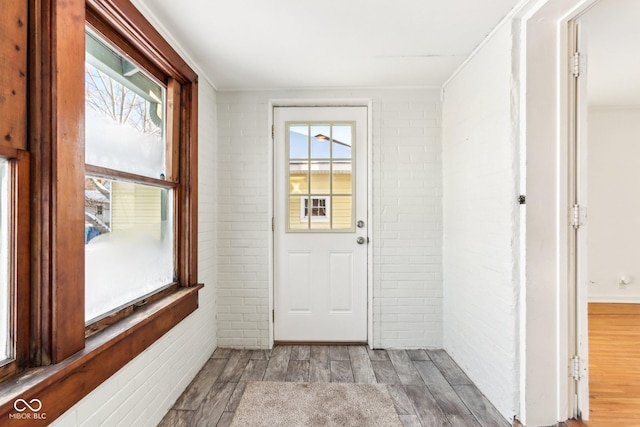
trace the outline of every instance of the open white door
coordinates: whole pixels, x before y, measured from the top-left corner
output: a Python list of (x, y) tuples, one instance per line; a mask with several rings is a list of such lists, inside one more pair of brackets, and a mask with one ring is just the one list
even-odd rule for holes
[(367, 107), (275, 107), (274, 115), (274, 340), (282, 342), (367, 342), (367, 260), (369, 219), (367, 215)]
[(589, 416), (589, 399), (588, 300), (589, 281), (588, 274), (588, 233), (587, 210), (588, 205), (587, 194), (587, 151), (588, 125), (587, 62), (587, 42), (583, 24), (579, 22), (574, 22), (574, 29), (576, 50), (573, 60), (573, 64), (575, 83), (575, 116), (574, 183), (573, 228), (575, 232), (575, 307), (576, 320), (575, 355), (573, 359), (573, 376), (577, 398), (575, 415), (579, 418), (587, 420)]

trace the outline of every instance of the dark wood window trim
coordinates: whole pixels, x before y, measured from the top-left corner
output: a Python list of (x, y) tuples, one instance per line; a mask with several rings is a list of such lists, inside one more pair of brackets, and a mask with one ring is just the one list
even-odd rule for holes
[(0, 381), (26, 367), (29, 360), (29, 333), (30, 327), (29, 304), (30, 276), (29, 268), (30, 248), (29, 235), (30, 229), (29, 198), (30, 170), (26, 136), (27, 94), (28, 11), (25, 2), (2, 0), (0, 23), (0, 56), (3, 60), (0, 75), (0, 157), (9, 161), (11, 173), (9, 180), (11, 198), (10, 201), (11, 233), (9, 245), (10, 251), (10, 268), (14, 273), (9, 285), (12, 304), (10, 327), (9, 333), (16, 343), (12, 360), (0, 365)]
[[(16, 413), (13, 404), (18, 399), (24, 399), (28, 402), (35, 398), (42, 402), (42, 413), (46, 413), (46, 420), (29, 420), (29, 426), (47, 425), (66, 411), (144, 350), (197, 308), (199, 286), (183, 288), (167, 297), (142, 309), (87, 339), (85, 348), (60, 363), (41, 368), (36, 368), (0, 386), (0, 426), (8, 420), (10, 414)], [(15, 423), (20, 423), (25, 421), (19, 420)]]
[[(18, 365), (22, 371), (0, 384), (0, 425), (6, 422), (16, 399), (41, 399), (47, 420), (31, 420), (30, 425), (46, 425), (62, 414), (195, 310), (198, 305), (197, 254), (197, 75), (128, 0), (29, 0), (23, 3), (3, 0), (3, 4), (29, 4), (17, 21), (20, 26), (28, 22), (28, 59), (20, 70), (28, 81), (23, 94), (25, 107), (20, 120), (27, 123), (24, 149), (15, 157), (28, 166), (20, 168), (21, 178), (30, 184), (30, 205), (20, 204), (31, 213), (25, 217), (28, 231), (21, 222), (21, 236), (30, 235), (30, 244), (20, 246), (20, 254), (30, 253), (24, 275), (30, 283), (20, 297), (21, 331), (26, 339), (21, 339), (19, 345), (24, 355)], [(178, 104), (169, 120), (169, 132), (181, 141), (167, 156), (173, 166), (168, 182), (156, 182), (176, 189), (176, 257), (177, 283), (139, 306), (135, 305), (97, 333), (87, 333), (84, 322), (84, 240), (82, 234), (68, 231), (82, 229), (84, 222), (84, 77), (85, 31), (87, 22), (131, 55), (132, 59), (156, 76), (164, 77), (169, 89), (169, 101)]]
[(15, 347), (15, 353), (12, 361), (0, 367), (0, 381), (20, 371), (28, 365), (29, 345), (29, 330), (30, 320), (28, 303), (29, 299), (30, 275), (29, 269), (30, 243), (28, 239), (22, 238), (29, 235), (30, 226), (29, 215), (29, 153), (23, 150), (4, 147), (0, 144), (0, 157), (9, 160), (11, 171), (9, 182), (11, 198), (10, 205), (10, 215), (12, 223), (9, 247), (12, 255), (10, 261), (10, 267), (14, 272), (10, 290), (12, 305), (10, 327), (10, 335), (14, 337)]

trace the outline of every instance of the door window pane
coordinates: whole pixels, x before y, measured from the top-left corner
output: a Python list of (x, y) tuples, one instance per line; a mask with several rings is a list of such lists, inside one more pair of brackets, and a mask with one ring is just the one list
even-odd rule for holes
[(11, 287), (10, 264), (11, 260), (10, 255), (10, 244), (11, 220), (9, 207), (10, 203), (9, 184), (9, 162), (5, 159), (0, 159), (0, 363), (5, 360), (13, 357), (13, 343), (11, 340), (11, 306), (10, 301), (12, 285)]
[[(173, 191), (150, 186), (88, 176), (85, 181), (85, 283), (86, 305), (85, 320), (91, 320), (155, 291), (174, 281), (173, 253)], [(101, 216), (96, 213), (101, 206)]]
[(86, 40), (85, 87), (85, 124), (86, 128), (85, 159), (87, 164), (113, 169), (154, 178), (161, 178), (165, 173), (165, 88), (159, 84), (145, 72), (132, 63), (94, 34), (87, 32)]
[(290, 194), (308, 194), (308, 176), (309, 162), (306, 160), (303, 161), (299, 160), (290, 160), (289, 183), (289, 190)]
[(332, 135), (333, 139), (332, 140), (333, 145), (332, 148), (333, 152), (332, 155), (333, 159), (338, 158), (352, 159), (352, 126), (350, 125), (348, 126), (333, 126)]
[(309, 126), (291, 126), (289, 132), (289, 142), (290, 152), (289, 156), (291, 159), (308, 158), (309, 134)]
[(311, 142), (311, 158), (319, 159), (330, 158), (331, 126), (310, 126)]
[(300, 197), (289, 197), (289, 219), (288, 228), (292, 230), (294, 229), (299, 230), (303, 230), (308, 229), (308, 220), (305, 215), (306, 210), (306, 198)]
[(330, 194), (331, 190), (330, 185), (330, 160), (313, 160), (311, 163), (311, 182), (310, 193), (321, 194)]
[(353, 210), (352, 212), (353, 204), (353, 200), (352, 196), (332, 196), (332, 203), (333, 210), (332, 229), (351, 229), (353, 221)]
[(332, 161), (332, 182), (333, 194), (345, 194), (350, 195), (353, 191), (353, 187), (352, 161), (347, 160)]

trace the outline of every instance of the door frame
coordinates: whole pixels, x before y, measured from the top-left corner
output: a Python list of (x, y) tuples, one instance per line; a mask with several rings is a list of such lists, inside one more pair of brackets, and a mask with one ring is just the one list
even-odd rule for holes
[(570, 384), (570, 415), (588, 421), (590, 404), (589, 387), (589, 342), (588, 319), (588, 225), (586, 219), (589, 206), (587, 177), (588, 171), (587, 157), (588, 131), (587, 111), (588, 107), (587, 78), (588, 72), (585, 61), (585, 51), (588, 47), (588, 38), (580, 19), (602, 0), (586, 0), (567, 22), (569, 49), (568, 53), (571, 57), (573, 51), (580, 52), (581, 56), (579, 62), (580, 76), (569, 83), (569, 112), (570, 152), (568, 169), (570, 176), (569, 202), (580, 206), (578, 218), (579, 226), (569, 239), (570, 271), (568, 310), (570, 319), (569, 346), (578, 360), (578, 371), (579, 379)]
[(576, 416), (575, 388), (569, 374), (571, 357), (575, 353), (576, 332), (575, 328), (576, 316), (575, 285), (572, 276), (572, 265), (575, 248), (571, 243), (571, 167), (571, 125), (570, 28), (569, 23), (597, 0), (529, 0), (518, 14), (517, 32), (519, 61), (517, 71), (520, 80), (521, 136), (526, 165), (524, 171), (526, 186), (526, 199), (524, 261), (525, 274), (521, 299), (521, 320), (519, 420), (527, 425), (550, 425)]
[[(330, 99), (316, 98), (302, 99), (269, 99), (268, 104), (268, 198), (270, 202), (268, 210), (268, 221), (272, 221), (274, 214), (275, 193), (274, 182), (275, 165), (274, 150), (274, 139), (272, 135), (272, 130), (275, 126), (274, 119), (274, 108), (279, 107), (363, 107), (367, 108), (367, 153), (366, 157), (367, 193), (367, 204), (368, 218), (366, 232), (372, 242), (375, 237), (374, 230), (372, 226), (374, 220), (373, 203), (373, 160), (372, 117), (373, 103), (371, 99), (363, 98)], [(274, 320), (272, 315), (274, 308), (275, 252), (274, 230), (270, 230), (268, 242), (268, 264), (269, 268), (268, 299), (268, 317), (269, 349), (273, 348), (274, 342)], [(369, 347), (373, 347), (373, 245), (369, 244), (367, 248), (367, 340)]]

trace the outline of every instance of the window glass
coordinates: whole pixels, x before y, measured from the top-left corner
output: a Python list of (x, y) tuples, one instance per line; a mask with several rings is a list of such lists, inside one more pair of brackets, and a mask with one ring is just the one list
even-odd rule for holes
[(10, 224), (11, 220), (9, 206), (10, 197), (9, 192), (9, 162), (5, 159), (0, 159), (0, 363), (5, 360), (13, 357), (13, 345), (10, 332), (11, 325), (10, 320), (11, 307), (10, 302), (11, 291), (10, 260), (9, 250), (10, 240)]
[[(164, 102), (165, 88), (103, 40), (88, 31), (86, 36), (85, 93), (86, 127), (85, 160), (88, 167), (85, 183), (85, 321), (90, 322), (175, 282), (173, 192), (172, 184), (162, 187), (165, 175), (167, 144), (165, 140)], [(97, 165), (100, 175), (94, 175)]]
[(352, 155), (352, 126), (333, 126), (332, 133), (332, 139), (333, 143), (332, 152), (332, 158), (342, 158), (351, 159)]
[(311, 137), (310, 141), (311, 145), (311, 158), (321, 159), (325, 159), (330, 157), (330, 151), (331, 131), (330, 126), (310, 126)]
[(291, 159), (308, 158), (309, 135), (308, 134), (309, 130), (308, 126), (291, 126), (289, 134), (290, 142), (290, 154), (289, 156)]
[[(91, 320), (148, 294), (174, 281), (173, 254), (173, 244), (172, 191), (155, 187), (126, 182), (108, 180), (89, 176), (85, 182), (85, 283), (86, 307), (85, 320)], [(101, 207), (102, 215), (91, 214)]]
[(133, 64), (92, 33), (87, 32), (86, 43), (85, 83), (86, 124), (85, 163), (154, 178), (162, 178), (165, 174), (165, 136), (164, 103), (166, 90), (142, 70)]
[(288, 232), (314, 231), (321, 230), (349, 231), (354, 229), (353, 211), (352, 206), (354, 198), (353, 153), (353, 124), (327, 123), (329, 124), (299, 123), (288, 123), (287, 128), (288, 157), (285, 163), (289, 165), (287, 178), (290, 196), (288, 200)]

